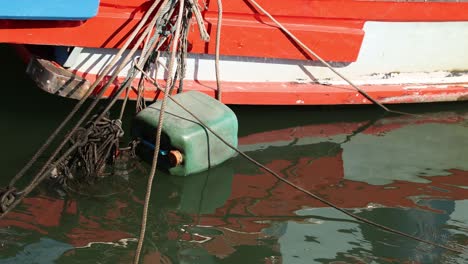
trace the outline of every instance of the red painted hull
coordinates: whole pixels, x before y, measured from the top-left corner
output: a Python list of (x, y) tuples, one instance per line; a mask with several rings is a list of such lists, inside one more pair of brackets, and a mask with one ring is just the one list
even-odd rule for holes
[[(314, 0), (271, 1), (261, 0), (259, 3), (281, 22), (302, 41), (327, 61), (341, 63), (346, 71), (347, 65), (359, 64), (371, 48), (366, 43), (366, 37), (373, 38), (366, 30), (366, 22), (379, 21), (385, 23), (407, 23), (468, 22), (468, 2), (402, 2), (398, 1)], [(87, 21), (24, 21), (0, 20), (0, 42), (85, 47), (97, 50), (111, 50), (121, 47), (148, 7), (150, 2), (141, 0), (129, 1), (102, 0), (98, 16)], [(349, 86), (332, 83), (323, 85), (331, 78), (326, 75), (315, 83), (315, 67), (306, 77), (311, 79), (304, 82), (297, 72), (279, 81), (270, 81), (266, 78), (240, 80), (240, 78), (223, 79), (223, 73), (237, 70), (232, 67), (222, 72), (223, 102), (228, 104), (311, 105), (355, 104), (370, 104), (368, 100)], [(244, 0), (224, 2), (224, 14), (222, 34), (221, 53), (226, 59), (245, 58), (271, 59), (278, 66), (285, 62), (306, 65), (311, 58), (265, 17), (261, 15)], [(412, 103), (468, 100), (468, 64), (445, 65), (427, 70), (418, 66), (411, 58), (404, 61), (413, 51), (409, 50), (402, 54), (403, 71), (416, 72), (415, 77), (408, 82), (404, 77), (390, 82), (362, 82), (361, 88), (381, 103)], [(203, 15), (211, 40), (208, 44), (200, 40), (195, 21), (189, 36), (189, 53), (206, 57), (214, 54), (217, 10), (216, 1), (208, 1)], [(198, 90), (213, 96), (216, 88), (214, 79), (204, 79), (196, 77), (185, 82), (185, 90)], [(445, 80), (441, 82), (427, 80), (417, 74), (445, 69), (448, 75), (455, 71), (465, 77), (455, 81)], [(390, 67), (379, 72), (373, 65), (365, 65), (366, 78), (378, 74), (390, 74), (401, 71), (398, 67)], [(70, 68), (71, 72), (91, 83), (95, 80), (97, 71)], [(361, 77), (363, 70), (359, 66), (349, 71), (352, 79)], [(157, 95), (154, 89), (148, 87), (145, 97), (153, 100)], [(381, 59), (379, 51), (366, 59), (370, 61)], [(284, 69), (280, 67), (270, 75), (281, 75)], [(460, 36), (459, 49), (463, 50), (464, 36)], [(449, 45), (446, 50), (460, 53)], [(381, 39), (382, 45), (392, 39)], [(136, 96), (132, 91), (129, 97), (133, 100)], [(84, 91), (70, 98), (78, 98)], [(110, 96), (113, 87), (104, 96)], [(427, 39), (422, 39), (420, 43), (427, 43)], [(240, 62), (236, 69), (244, 67)], [(428, 64), (441, 62), (431, 62), (428, 55)], [(417, 32), (417, 28), (407, 30)], [(213, 71), (212, 67), (203, 71)], [(116, 82), (113, 89), (121, 83)], [(407, 48), (415, 44), (409, 43)]]
[[(356, 60), (364, 34), (362, 28), (365, 21), (468, 21), (468, 3), (412, 2), (337, 0), (291, 0), (286, 3), (282, 1), (259, 0), (258, 2), (283, 23), (307, 45), (312, 48), (325, 59), (330, 61), (349, 62)], [(144, 0), (131, 1), (102, 0), (98, 15), (86, 21), (26, 21), (0, 20), (0, 42), (10, 43), (107, 48), (119, 48), (141, 18), (149, 6), (149, 2)], [(300, 59), (310, 59), (266, 18), (258, 14), (247, 2), (238, 0), (224, 3), (224, 17), (223, 22), (221, 55)], [(189, 36), (190, 48), (188, 52), (214, 54), (214, 40), (207, 44), (199, 39), (196, 26)], [(208, 7), (203, 12), (208, 31), (212, 37), (216, 31), (217, 11), (216, 1), (206, 1)]]
[[(134, 29), (148, 7), (148, 1), (129, 1), (117, 4), (109, 4), (116, 1), (102, 1), (99, 13), (96, 17), (84, 22), (78, 21), (0, 21), (0, 42), (28, 44), (34, 44), (104, 48), (119, 48), (125, 42), (126, 38)], [(243, 1), (236, 1), (236, 4), (226, 4), (223, 23), (221, 55), (230, 55), (265, 57), (299, 59), (308, 58), (278, 30), (270, 24), (261, 22), (246, 5)], [(285, 17), (284, 22), (291, 26), (293, 32), (303, 39), (308, 45), (312, 45), (327, 59), (338, 61), (354, 61), (357, 56), (363, 35), (362, 27), (363, 20), (354, 21), (331, 18), (319, 19), (310, 14), (304, 18), (305, 13), (295, 14), (302, 17)], [(189, 40), (190, 44), (188, 52), (214, 54), (214, 41), (207, 43), (200, 40), (197, 27), (193, 27)], [(216, 29), (216, 8), (215, 1), (210, 1), (209, 9), (203, 12), (208, 31), (212, 37)]]

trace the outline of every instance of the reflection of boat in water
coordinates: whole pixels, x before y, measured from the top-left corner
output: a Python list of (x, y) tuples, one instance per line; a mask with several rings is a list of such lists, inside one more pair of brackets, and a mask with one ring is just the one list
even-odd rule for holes
[[(339, 205), (366, 217), (414, 234), (449, 243), (451, 236), (463, 234), (462, 230), (451, 228), (440, 229), (440, 225), (456, 226), (458, 221), (466, 223), (467, 199), (466, 179), (468, 171), (463, 149), (455, 146), (468, 143), (465, 117), (445, 112), (443, 115), (427, 117), (394, 117), (381, 119), (374, 122), (353, 122), (310, 125), (249, 134), (241, 137), (239, 141), (243, 150), (293, 182)], [(240, 255), (251, 254), (260, 260), (270, 257), (269, 264), (281, 259), (288, 263), (294, 263), (294, 259), (351, 260), (346, 258), (346, 252), (365, 262), (374, 257), (365, 252), (369, 248), (381, 249), (381, 258), (389, 255), (387, 245), (381, 245), (382, 237), (390, 239), (384, 243), (391, 245), (401, 242), (406, 247), (395, 249), (395, 257), (419, 259), (423, 262), (439, 257), (441, 253), (435, 250), (423, 257), (414, 250), (415, 242), (403, 240), (348, 220), (339, 214), (252, 166), (246, 165), (240, 156), (209, 171), (186, 178), (161, 177), (156, 186), (150, 228), (153, 238), (161, 251), (172, 259), (188, 261), (194, 257), (214, 263), (216, 259), (234, 259)], [(140, 180), (133, 184), (134, 193), (123, 193), (104, 199), (55, 199), (42, 196), (26, 198), (23, 210), (16, 210), (0, 225), (11, 226), (44, 234), (73, 247), (84, 247), (96, 242), (123, 245), (128, 238), (134, 237), (141, 200)], [(442, 149), (443, 156), (434, 153)], [(386, 165), (392, 161), (391, 169)], [(381, 149), (378, 154), (373, 149)]]

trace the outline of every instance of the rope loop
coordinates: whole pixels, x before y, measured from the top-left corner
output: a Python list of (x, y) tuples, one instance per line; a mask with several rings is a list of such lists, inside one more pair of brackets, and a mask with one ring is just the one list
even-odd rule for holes
[(0, 213), (3, 213), (7, 211), (10, 207), (16, 200), (19, 196), (20, 195), (15, 187), (8, 187), (6, 188), (1, 188), (0, 191)]

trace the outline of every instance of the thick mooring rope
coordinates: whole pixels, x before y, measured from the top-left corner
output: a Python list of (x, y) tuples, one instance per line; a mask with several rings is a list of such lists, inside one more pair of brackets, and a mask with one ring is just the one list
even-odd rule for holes
[(247, 0), (271, 20), (275, 23), (278, 28), (279, 28), (289, 37), (297, 44), (311, 55), (318, 60), (326, 67), (331, 71), (342, 79), (352, 87), (357, 90), (360, 94), (376, 105), (383, 109), (384, 111), (398, 114), (415, 116), (414, 114), (398, 111), (392, 110), (387, 107), (375, 99), (370, 95), (355, 84), (348, 78), (342, 74), (327, 62), (320, 56), (305, 44), (286, 28), (278, 21), (268, 12), (254, 0)]
[(142, 249), (146, 232), (147, 221), (148, 215), (148, 211), (151, 195), (152, 188), (156, 172), (160, 147), (163, 123), (164, 121), (164, 116), (167, 98), (172, 85), (176, 80), (173, 80), (173, 68), (178, 47), (181, 30), (181, 26), (184, 8), (185, 0), (181, 0), (183, 1), (179, 1), (179, 9), (176, 23), (175, 28), (175, 35), (172, 41), (172, 50), (170, 59), (169, 64), (168, 75), (168, 79), (166, 84), (164, 96), (162, 102), (155, 141), (155, 148), (154, 150), (152, 164), (148, 180), (144, 204), (142, 220), (139, 237), (134, 259), (134, 263), (138, 264), (139, 262)]
[[(155, 145), (152, 163), (147, 185), (143, 209), (143, 213), (137, 247), (134, 258), (134, 263), (137, 264), (139, 263), (145, 237), (148, 216), (148, 212), (151, 196), (153, 183), (155, 178), (161, 141), (161, 138), (167, 99), (171, 93), (178, 79), (180, 80), (179, 85), (183, 83), (180, 81), (184, 78), (185, 70), (185, 58), (187, 50), (187, 38), (189, 30), (191, 16), (194, 14), (199, 28), (202, 40), (206, 41), (210, 40), (208, 36), (202, 22), (198, 6), (193, 0), (172, 0), (177, 3), (179, 8), (175, 25), (175, 32), (172, 39), (171, 54), (167, 71), (167, 80), (164, 90), (159, 86), (157, 82), (155, 84), (157, 88), (163, 91), (163, 98), (162, 100), (155, 140)], [(141, 72), (143, 78), (148, 78), (149, 74), (138, 65), (134, 65), (136, 69)], [(174, 74), (174, 66), (176, 59), (176, 55), (178, 59), (177, 71)]]
[(222, 101), (222, 92), (220, 76), (219, 61), (220, 49), (221, 33), (222, 21), (223, 9), (222, 4), (222, 0), (217, 0), (218, 10), (218, 16), (216, 33), (215, 62), (215, 69), (216, 83), (217, 89), (215, 94), (217, 100)]
[[(357, 220), (360, 222), (370, 225), (382, 230), (408, 238), (440, 248), (454, 252), (463, 254), (463, 251), (417, 237), (397, 230), (372, 221), (352, 213), (317, 195), (301, 187), (282, 177), (277, 173), (254, 159), (236, 147), (231, 144), (208, 126), (192, 112), (171, 96), (169, 95), (169, 99), (180, 107), (198, 121), (200, 125), (201, 125), (215, 136), (227, 146), (256, 166), (262, 169), (272, 175), (279, 180), (284, 183), (323, 203), (324, 204), (341, 212), (348, 216)], [(162, 92), (165, 92), (157, 87), (154, 79), (147, 75), (146, 78)]]

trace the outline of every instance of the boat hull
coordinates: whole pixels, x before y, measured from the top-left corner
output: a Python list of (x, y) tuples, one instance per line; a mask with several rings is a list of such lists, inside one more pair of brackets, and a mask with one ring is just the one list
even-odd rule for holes
[[(303, 8), (283, 9), (284, 5), (265, 1), (258, 1), (311, 49), (321, 56), (337, 70), (377, 101), (385, 104), (457, 101), (468, 100), (468, 11), (468, 3), (438, 2), (356, 1), (309, 1)], [(270, 105), (315, 105), (368, 104), (373, 103), (329, 69), (306, 53), (265, 17), (260, 16), (242, 1), (226, 3), (221, 41), (220, 74), (223, 102), (229, 104)], [(70, 50), (60, 56), (46, 58), (52, 66), (35, 69), (38, 65), (28, 67), (28, 72), (43, 90), (62, 96), (77, 99), (82, 97), (104, 67), (109, 63), (147, 8), (147, 3), (136, 1), (118, 5), (103, 0), (97, 16), (85, 22), (75, 21), (7, 21), (0, 21), (0, 41), (15, 43), (44, 44)], [(214, 41), (216, 6), (213, 1), (202, 13), (212, 39), (208, 44), (198, 39), (198, 30), (194, 23), (189, 35), (189, 51), (182, 91), (197, 90), (214, 96), (217, 89), (215, 76)], [(167, 75), (167, 54), (162, 54), (149, 74), (163, 85)], [(123, 81), (133, 65), (129, 62), (119, 74), (117, 79), (103, 96), (109, 97)], [(159, 94), (150, 82), (145, 82), (144, 98), (154, 100)], [(25, 58), (37, 55), (23, 48)], [(132, 89), (129, 93), (130, 100), (138, 97)], [(47, 72), (52, 69), (61, 76), (56, 76)], [(287, 5), (300, 4), (298, 0), (293, 0)], [(87, 80), (77, 87), (76, 80)], [(385, 12), (372, 12), (367, 10), (388, 10)], [(69, 82), (61, 75), (70, 76)], [(134, 87), (140, 81), (136, 77)]]
[[(332, 66), (376, 100), (383, 104), (461, 101), (468, 100), (468, 53), (464, 52), (468, 46), (468, 22), (368, 22), (364, 25), (365, 35), (356, 62), (331, 62)], [(231, 56), (222, 55), (219, 62), (221, 75), (222, 101), (227, 104), (268, 105), (319, 105), (372, 104), (368, 99), (319, 62), (309, 60)], [(45, 91), (78, 100), (96, 79), (101, 70), (117, 55), (118, 49), (98, 48), (75, 48), (78, 52), (73, 52), (63, 64), (73, 76), (72, 81), (64, 81), (69, 87), (44, 85), (40, 83), (57, 83), (48, 79), (49, 75), (42, 77), (32, 76)], [(189, 53), (186, 60), (186, 73), (183, 84), (183, 91), (198, 90), (214, 97), (217, 89), (214, 71), (215, 60), (213, 55)], [(168, 67), (167, 54), (163, 53), (155, 64), (149, 74), (164, 86)], [(118, 75), (117, 79), (103, 96), (109, 97), (123, 81), (133, 66), (130, 61)], [(150, 82), (146, 82), (144, 96), (147, 100), (154, 100), (159, 94)], [(78, 89), (74, 83), (84, 78), (88, 82)], [(129, 99), (136, 99), (137, 95), (135, 90), (129, 90)], [(140, 76), (134, 80), (133, 86), (137, 88)], [(140, 55), (137, 51), (135, 58)]]
[[(349, 85), (342, 85), (322, 84), (311, 82), (245, 82), (223, 81), (221, 85), (222, 89), (222, 102), (228, 104), (261, 105), (337, 105), (372, 104), (369, 100)], [(468, 100), (468, 83), (441, 83), (434, 83), (380, 84), (371, 84), (359, 85), (362, 90), (381, 103), (388, 104), (437, 102), (464, 101)], [(91, 73), (66, 70), (56, 63), (42, 60), (43, 63), (38, 63), (36, 59), (30, 59), (27, 72), (40, 88), (49, 93), (73, 99), (81, 99), (98, 75)], [(216, 82), (212, 80), (184, 80), (183, 85), (183, 91), (199, 91), (215, 97), (216, 91)], [(144, 81), (145, 90), (143, 94), (144, 98), (151, 101), (157, 99), (162, 96), (150, 82)], [(115, 93), (120, 84), (124, 81), (125, 77), (121, 76), (115, 80), (103, 95), (103, 98), (107, 98)], [(136, 89), (129, 89), (128, 98), (134, 101), (137, 97)], [(138, 85), (139, 78), (136, 78), (133, 83), (134, 88)], [(103, 87), (99, 85), (95, 91), (99, 91)], [(165, 80), (159, 80), (161, 85), (165, 84)], [(23, 57), (28, 57), (24, 52)], [(121, 94), (122, 98), (127, 94)], [(56, 69), (51, 71), (51, 67)]]

